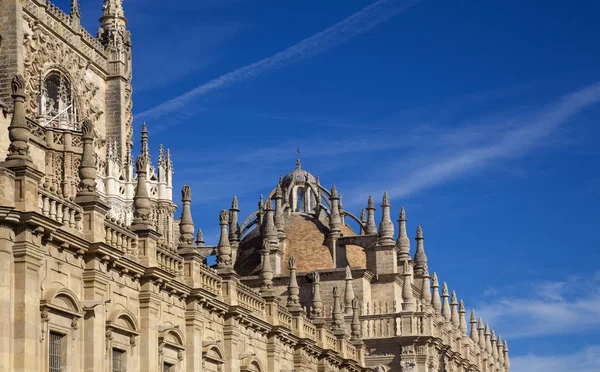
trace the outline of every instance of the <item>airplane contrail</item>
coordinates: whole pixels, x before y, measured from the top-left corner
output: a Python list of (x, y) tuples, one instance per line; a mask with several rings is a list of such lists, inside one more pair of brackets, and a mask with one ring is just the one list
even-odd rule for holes
[(344, 43), (403, 12), (421, 0), (379, 0), (374, 3), (351, 15), (326, 29), (303, 40), (273, 55), (220, 76), (187, 92), (160, 104), (150, 109), (135, 115), (136, 119), (147, 119), (160, 117), (182, 107), (194, 98), (212, 91), (246, 81), (264, 73), (307, 58), (323, 52)]

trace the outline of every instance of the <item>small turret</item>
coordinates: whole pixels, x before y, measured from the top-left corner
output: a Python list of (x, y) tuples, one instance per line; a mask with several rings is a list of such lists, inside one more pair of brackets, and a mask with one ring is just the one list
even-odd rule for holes
[(478, 328), (479, 333), (478, 335), (480, 351), (485, 352), (486, 348), (485, 336), (484, 331), (485, 330), (483, 320), (480, 318), (479, 317)]
[(179, 248), (186, 248), (193, 247), (194, 236), (193, 234), (195, 229), (194, 224), (192, 219), (191, 208), (191, 195), (192, 195), (190, 186), (184, 185), (181, 192), (182, 198), (182, 212), (179, 225), (179, 230), (180, 234), (179, 239)]
[(352, 302), (355, 297), (352, 281), (353, 281), (352, 272), (350, 266), (346, 266), (345, 287), (344, 301), (345, 309), (345, 313), (349, 315), (352, 311)]
[(360, 227), (360, 235), (364, 235), (365, 233), (365, 229), (367, 221), (365, 208), (361, 210), (360, 219), (361, 224)]
[(404, 261), (403, 272), (402, 274), (403, 278), (402, 297), (403, 301), (402, 308), (405, 311), (415, 311), (414, 297), (413, 294), (411, 282), (411, 276), (412, 276), (410, 268), (408, 261)]
[(336, 188), (334, 184), (331, 189), (331, 194), (330, 198), (331, 204), (331, 211), (329, 223), (329, 227), (332, 233), (339, 233), (341, 228), (341, 219), (339, 209), (339, 196)]
[(369, 196), (367, 210), (367, 221), (365, 229), (365, 233), (368, 235), (373, 235), (377, 234), (377, 228), (375, 222), (375, 218), (374, 214), (375, 210), (374, 203), (372, 196)]
[(362, 338), (362, 332), (359, 317), (358, 301), (355, 297), (352, 302), (352, 311), (351, 334), (351, 340), (356, 341), (354, 340), (358, 340)]
[(232, 202), (230, 210), (229, 234), (229, 239), (231, 243), (235, 243), (239, 242), (240, 236), (239, 216), (238, 218), (239, 208), (237, 196), (234, 196)]
[(475, 345), (478, 345), (479, 341), (479, 337), (477, 327), (477, 321), (476, 317), (475, 310), (471, 311), (470, 319), (470, 323), (471, 327), (470, 332), (470, 337), (472, 341), (473, 341)]
[(459, 307), (458, 311), (459, 315), (459, 328), (461, 332), (461, 335), (466, 336), (467, 336), (467, 333), (468, 329), (465, 314), (466, 312), (463, 300), (461, 299), (459, 303)]
[(396, 243), (397, 248), (398, 246), (398, 262), (406, 261), (410, 260), (410, 241), (407, 234), (406, 223), (407, 221), (405, 209), (406, 208), (402, 207), (400, 212), (398, 221), (399, 229), (398, 237)]
[(485, 349), (488, 355), (491, 355), (492, 352), (491, 337), (490, 329), (488, 323), (486, 323), (485, 326), (484, 333), (485, 345)]
[(425, 265), (422, 278), (421, 295), (421, 302), (423, 306), (423, 311), (431, 308), (432, 297), (431, 296), (431, 281), (427, 266)]
[(335, 286), (333, 288), (333, 299), (332, 318), (333, 322), (331, 327), (333, 331), (344, 331), (344, 315), (341, 307), (340, 298), (340, 292), (339, 287)]
[(427, 262), (427, 257), (425, 253), (424, 244), (424, 239), (422, 227), (418, 225), (415, 239), (417, 243), (414, 259), (415, 267), (415, 272), (417, 276), (422, 275), (423, 267)]
[(492, 330), (491, 335), (491, 340), (490, 338), (491, 346), (491, 353), (493, 361), (496, 362), (498, 358), (498, 354), (496, 344), (497, 340), (495, 332), (495, 330)]
[(503, 348), (504, 362), (504, 367), (506, 371), (509, 371), (510, 369), (510, 362), (508, 352), (509, 354), (509, 350), (506, 339), (504, 342)]
[(270, 252), (270, 245), (269, 241), (265, 239), (263, 242), (262, 255), (262, 267), (260, 275), (261, 282), (260, 295), (267, 297), (274, 296), (273, 283), (273, 273), (271, 265)]
[(394, 233), (394, 226), (391, 219), (390, 212), (390, 206), (391, 208), (389, 197), (387, 191), (385, 191), (383, 196), (381, 208), (382, 208), (382, 218), (379, 227), (379, 237), (378, 244), (383, 245), (390, 244), (394, 243), (393, 239)]
[(452, 291), (450, 304), (451, 306), (451, 314), (450, 321), (452, 325), (453, 325), (455, 329), (459, 329), (459, 322), (458, 303), (457, 297), (455, 291)]
[(432, 276), (432, 286), (431, 284), (432, 292), (432, 306), (436, 313), (440, 314), (442, 307), (439, 291), (438, 288), (439, 288), (439, 284), (437, 276), (435, 272), (434, 272)]
[(451, 319), (451, 312), (449, 303), (448, 299), (449, 297), (449, 293), (448, 288), (446, 282), (444, 282), (442, 288), (442, 309), (441, 313), (445, 319), (448, 323)]
[(291, 311), (299, 311), (301, 307), (300, 308), (299, 287), (297, 282), (296, 271), (296, 260), (293, 256), (288, 260), (289, 266), (290, 278), (288, 286), (288, 291), (287, 308)]
[(197, 247), (202, 247), (204, 246), (204, 242), (203, 233), (201, 229), (202, 228), (198, 228), (196, 236), (196, 240), (195, 243)]
[(232, 251), (230, 243), (228, 237), (227, 227), (229, 222), (229, 214), (227, 210), (222, 210), (220, 213), (219, 223), (220, 221), (220, 237), (219, 242), (217, 246), (217, 268), (223, 272), (227, 272), (232, 271), (233, 266), (232, 263), (232, 259), (231, 255)]
[(323, 304), (320, 293), (320, 276), (318, 272), (314, 272), (312, 277), (313, 281), (313, 286), (312, 290), (313, 298), (312, 296), (311, 314), (311, 318), (315, 319), (316, 318), (323, 318)]

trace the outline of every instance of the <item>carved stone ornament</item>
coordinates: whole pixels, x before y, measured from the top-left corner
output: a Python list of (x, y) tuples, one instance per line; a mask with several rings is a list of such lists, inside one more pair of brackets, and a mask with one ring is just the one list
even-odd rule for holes
[(404, 372), (415, 372), (416, 370), (416, 363), (413, 361), (402, 361), (401, 364), (401, 371)]
[(227, 225), (229, 222), (229, 215), (227, 211), (226, 210), (222, 210), (220, 213), (220, 224), (223, 225)]
[(40, 83), (40, 77), (46, 75), (49, 70), (57, 69), (68, 77), (72, 85), (73, 95), (76, 99), (77, 107), (80, 117), (98, 120), (103, 113), (100, 108), (95, 102), (99, 99), (98, 95), (100, 88), (86, 78), (86, 74), (89, 64), (89, 60), (50, 33), (46, 28), (40, 25), (38, 21), (25, 17), (27, 22), (24, 22), (24, 76), (27, 82), (26, 90), (28, 97), (26, 111), (28, 116), (35, 117), (38, 111), (38, 102), (37, 97), (43, 88)]

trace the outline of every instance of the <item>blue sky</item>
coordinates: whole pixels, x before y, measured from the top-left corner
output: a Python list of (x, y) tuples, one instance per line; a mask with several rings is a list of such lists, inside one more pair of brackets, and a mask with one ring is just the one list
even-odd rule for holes
[[(144, 119), (149, 126), (151, 146), (157, 151), (160, 142), (173, 151), (177, 190), (185, 183), (192, 185), (194, 222), (204, 230), (208, 245), (217, 243), (219, 209), (228, 208), (233, 195), (239, 196), (242, 216), (254, 211), (260, 193), (268, 193), (279, 177), (293, 169), (298, 146), (304, 167), (328, 185), (335, 184), (344, 197), (344, 209), (358, 214), (371, 193), (379, 200), (384, 190), (389, 190), (395, 215), (405, 205), (411, 233), (419, 223), (424, 229), (429, 267), (497, 331), (509, 341), (514, 372), (577, 370), (583, 372), (600, 371), (600, 236), (596, 231), (600, 206), (600, 51), (598, 47), (600, 2), (595, 1), (387, 0), (303, 1), (233, 0), (184, 1), (125, 0), (124, 5), (132, 34), (134, 50), (134, 105), (136, 136)], [(101, 1), (93, 0), (82, 5), (83, 24), (95, 33)]]

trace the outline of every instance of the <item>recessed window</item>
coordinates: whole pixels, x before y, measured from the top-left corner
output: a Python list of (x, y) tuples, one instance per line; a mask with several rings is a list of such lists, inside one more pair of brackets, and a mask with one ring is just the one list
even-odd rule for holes
[(166, 363), (166, 361), (163, 365), (163, 372), (174, 372), (174, 365), (169, 363)]
[(39, 114), (44, 120), (44, 125), (48, 126), (72, 129), (76, 129), (77, 117), (77, 112), (70, 82), (66, 77), (58, 72), (54, 71), (47, 75), (39, 101)]
[(124, 358), (125, 352), (121, 350), (117, 349), (113, 349), (112, 354), (112, 372), (123, 372)]
[(49, 372), (61, 372), (63, 364), (63, 349), (64, 335), (54, 332), (50, 332), (49, 343)]
[(305, 192), (304, 188), (301, 188), (301, 187), (297, 189), (297, 195), (296, 212), (300, 212), (304, 211), (305, 193)]

